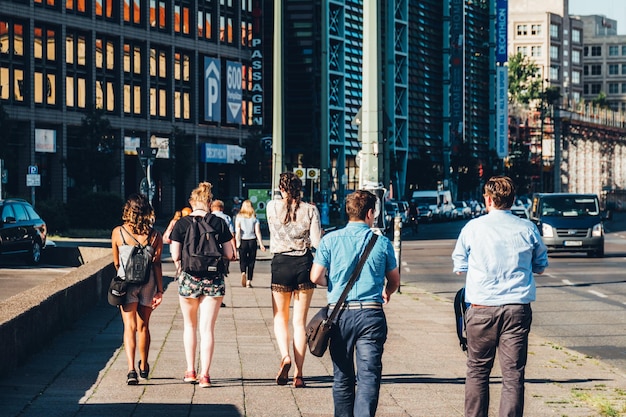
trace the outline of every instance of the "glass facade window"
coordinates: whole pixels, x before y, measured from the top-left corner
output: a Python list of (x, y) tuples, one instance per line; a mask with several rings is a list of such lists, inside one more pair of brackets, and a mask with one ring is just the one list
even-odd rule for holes
[(615, 45), (610, 45), (608, 49), (609, 49), (608, 52), (609, 56), (619, 56), (619, 46)]
[(116, 19), (117, 15), (115, 11), (117, 7), (116, 7), (119, 2), (115, 0), (94, 0), (95, 10), (96, 17), (101, 18), (108, 20), (112, 20)]
[(532, 46), (531, 49), (531, 55), (534, 57), (541, 57), (542, 55), (542, 47), (540, 46)]
[(72, 32), (68, 30), (66, 34), (66, 104), (67, 108), (78, 108), (85, 109), (88, 95), (87, 87), (87, 73), (86, 64), (88, 60), (86, 54), (87, 35), (76, 32)]
[(580, 64), (581, 62), (581, 52), (578, 50), (572, 50), (571, 62), (574, 64)]
[(517, 36), (527, 36), (528, 34), (528, 26), (525, 24), (520, 24), (518, 25), (517, 26)]
[(572, 32), (572, 42), (576, 44), (580, 44), (581, 42), (581, 30), (577, 29), (573, 29)]
[(536, 36), (541, 36), (542, 34), (542, 28), (541, 24), (535, 24), (531, 25), (531, 35)]
[(609, 83), (609, 94), (619, 94), (619, 84), (617, 83)]
[(591, 56), (602, 56), (602, 47), (600, 46), (591, 46)]
[(611, 75), (618, 75), (619, 73), (619, 64), (610, 64), (608, 67), (608, 74)]
[(142, 4), (141, 0), (123, 0), (123, 18), (125, 23), (135, 25), (141, 25), (142, 21)]
[(175, 33), (186, 35), (190, 35), (190, 18), (191, 20), (190, 13), (191, 5), (184, 1), (178, 1), (174, 6), (174, 29)]
[(591, 94), (593, 94), (595, 95), (600, 93), (602, 88), (602, 84), (598, 83), (594, 83), (592, 84), (591, 85)]
[(550, 37), (557, 40), (560, 39), (560, 26), (556, 24), (550, 24)]
[(557, 66), (551, 66), (549, 70), (549, 74), (550, 80), (554, 81), (558, 81), (559, 79), (559, 67)]
[(602, 65), (598, 64), (593, 64), (595, 65), (591, 65), (591, 75), (602, 75)]
[(518, 46), (517, 49), (517, 53), (522, 55), (524, 56), (528, 56), (528, 47), (526, 46)]
[(572, 71), (572, 83), (575, 84), (580, 84), (581, 80), (581, 72), (579, 71)]
[(560, 49), (559, 47), (555, 45), (551, 45), (550, 48), (550, 59), (553, 60), (559, 60), (560, 58)]
[(86, 1), (88, 0), (66, 0), (66, 11), (70, 11), (79, 14), (86, 14), (87, 9), (86, 8)]

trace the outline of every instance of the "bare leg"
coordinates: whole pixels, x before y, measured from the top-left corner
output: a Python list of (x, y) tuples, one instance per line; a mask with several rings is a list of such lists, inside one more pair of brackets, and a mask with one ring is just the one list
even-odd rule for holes
[(200, 346), (200, 355), (201, 363), (200, 376), (208, 376), (211, 363), (214, 351), (214, 334), (216, 322), (223, 297), (201, 297), (200, 308), (200, 313), (199, 328), (201, 337)]
[[(290, 337), (289, 330), (289, 311), (292, 293), (290, 292), (284, 292), (272, 291), (272, 300), (274, 320), (274, 331), (276, 340), (281, 354), (281, 358), (289, 358), (289, 341)], [(289, 360), (285, 362), (290, 362), (290, 358)]]
[(183, 336), (185, 355), (187, 366), (186, 372), (191, 372), (195, 371), (195, 356), (197, 340), (196, 332), (198, 323), (198, 310), (200, 303), (200, 299), (192, 298), (179, 297), (179, 301), (184, 321), (184, 332)]
[(293, 328), (294, 338), (293, 342), (295, 365), (294, 377), (302, 377), (303, 375), (302, 370), (307, 347), (306, 338), (306, 325), (307, 315), (313, 295), (314, 289), (294, 291), (293, 324)]
[(148, 365), (148, 359), (151, 337), (149, 327), (149, 322), (152, 311), (153, 311), (151, 307), (139, 305), (137, 309), (137, 345), (143, 370), (146, 370)]
[(129, 371), (134, 370), (134, 362), (136, 346), (137, 322), (137, 312), (138, 302), (126, 304), (121, 306), (120, 309), (124, 326), (124, 334), (123, 338), (125, 351), (127, 359), (128, 369)]

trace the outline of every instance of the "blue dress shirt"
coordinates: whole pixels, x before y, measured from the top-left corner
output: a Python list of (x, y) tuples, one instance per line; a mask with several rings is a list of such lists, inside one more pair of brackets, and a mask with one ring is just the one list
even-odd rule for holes
[[(314, 262), (328, 269), (328, 303), (332, 304), (337, 302), (351, 275), (358, 262), (358, 258), (363, 251), (373, 233), (367, 224), (360, 222), (349, 222), (346, 227), (325, 235), (322, 239), (315, 255)], [(380, 235), (367, 260), (359, 277), (348, 294), (347, 301), (372, 302), (383, 302), (382, 293), (385, 283), (385, 274), (395, 268), (397, 264), (393, 247), (389, 239)]]
[(537, 227), (531, 221), (514, 216), (510, 210), (491, 210), (488, 214), (469, 221), (461, 231), (452, 254), (455, 272), (466, 272), (466, 301), (470, 303), (489, 306), (496, 306), (508, 304), (525, 304), (535, 300), (536, 291), (533, 273), (542, 273), (548, 265), (547, 249), (543, 243)]

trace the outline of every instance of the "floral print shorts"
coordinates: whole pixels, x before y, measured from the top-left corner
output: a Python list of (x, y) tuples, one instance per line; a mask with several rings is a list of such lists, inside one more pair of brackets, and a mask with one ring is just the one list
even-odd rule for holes
[(211, 278), (203, 278), (195, 277), (183, 271), (178, 278), (178, 292), (180, 296), (188, 298), (197, 298), (201, 296), (218, 297), (223, 297), (225, 294), (225, 285), (223, 277)]

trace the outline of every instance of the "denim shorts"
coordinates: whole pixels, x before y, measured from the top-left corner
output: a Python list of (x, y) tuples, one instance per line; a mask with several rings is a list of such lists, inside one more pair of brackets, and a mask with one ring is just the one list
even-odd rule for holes
[(178, 292), (180, 296), (187, 298), (197, 298), (201, 296), (218, 297), (223, 297), (225, 294), (225, 285), (223, 276), (212, 278), (203, 278), (195, 277), (183, 271), (178, 278)]

